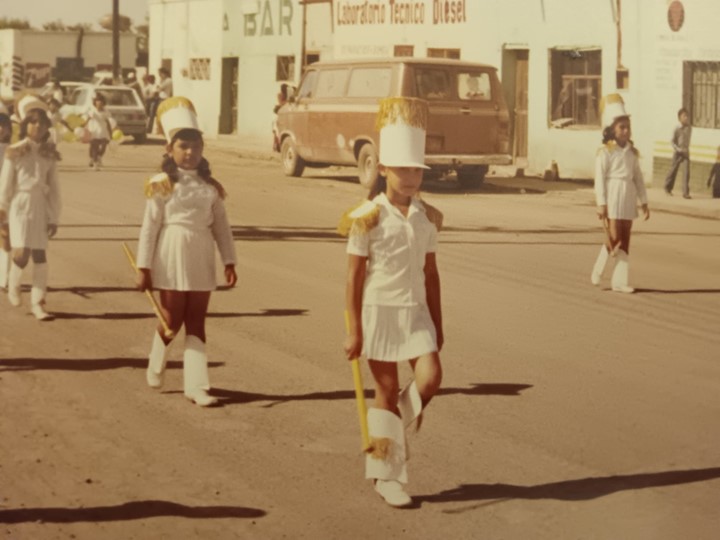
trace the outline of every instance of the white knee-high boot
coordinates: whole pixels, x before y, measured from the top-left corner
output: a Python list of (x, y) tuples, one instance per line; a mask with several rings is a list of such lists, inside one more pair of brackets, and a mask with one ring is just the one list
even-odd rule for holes
[(9, 272), (11, 260), (10, 253), (1, 248), (0, 249), (0, 288), (7, 288), (8, 282)]
[(623, 249), (618, 249), (616, 257), (617, 261), (615, 267), (612, 277), (612, 290), (617, 292), (628, 293), (633, 293), (634, 289), (629, 286), (629, 256)]
[(31, 301), (31, 310), (34, 316), (39, 320), (48, 320), (52, 318), (50, 314), (46, 312), (44, 308), (47, 285), (48, 271), (48, 267), (47, 263), (33, 263), (32, 276)]
[(217, 399), (211, 396), (207, 392), (210, 388), (208, 373), (207, 357), (205, 351), (205, 345), (197, 336), (191, 335), (187, 335), (185, 339), (185, 349), (183, 359), (184, 391), (184, 395), (190, 400), (199, 405), (205, 407), (213, 405), (217, 403)]
[(16, 307), (21, 305), (20, 294), (20, 285), (23, 269), (18, 266), (14, 261), (11, 261), (8, 276), (8, 297), (10, 304)]
[(146, 372), (146, 377), (147, 383), (150, 387), (159, 389), (163, 386), (164, 373), (166, 366), (168, 345), (166, 345), (156, 330), (154, 336), (149, 358), (148, 366)]
[(591, 275), (591, 283), (598, 286), (603, 276), (603, 275), (608, 259), (609, 254), (607, 249), (604, 244), (601, 248), (593, 268)]
[(405, 433), (402, 419), (390, 411), (376, 408), (370, 408), (367, 415), (369, 432), (373, 449), (366, 457), (366, 478), (375, 480), (375, 489), (390, 506), (401, 507), (411, 504), (412, 500), (404, 490), (402, 484), (407, 482), (406, 451)]

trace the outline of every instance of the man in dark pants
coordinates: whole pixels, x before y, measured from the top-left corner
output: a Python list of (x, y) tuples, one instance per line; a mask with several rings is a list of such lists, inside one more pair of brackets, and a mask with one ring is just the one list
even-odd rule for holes
[(692, 128), (690, 124), (688, 109), (681, 108), (678, 112), (679, 125), (674, 130), (671, 142), (674, 151), (673, 155), (672, 166), (666, 178), (664, 187), (665, 191), (668, 195), (672, 195), (672, 191), (674, 186), (677, 173), (681, 164), (685, 163), (685, 168), (683, 182), (683, 197), (687, 199), (691, 198), (689, 192), (689, 181), (690, 169), (689, 150)]

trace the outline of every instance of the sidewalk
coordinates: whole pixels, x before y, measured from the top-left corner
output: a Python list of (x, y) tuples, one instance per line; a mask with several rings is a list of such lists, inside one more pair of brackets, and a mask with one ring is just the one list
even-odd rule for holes
[[(651, 212), (658, 211), (708, 219), (720, 219), (720, 199), (712, 199), (709, 190), (699, 193), (691, 193), (692, 199), (684, 199), (679, 191), (672, 196), (667, 195), (662, 188), (647, 186), (648, 200)], [(271, 135), (264, 139), (234, 135), (220, 135), (215, 138), (206, 140), (206, 145), (214, 151), (229, 153), (241, 158), (280, 162), (280, 154), (272, 151), (271, 142)], [(538, 177), (514, 177), (515, 169), (511, 167), (497, 167), (487, 179), (496, 184), (505, 183), (516, 185), (527, 183), (536, 188), (550, 187), (550, 184), (555, 184), (555, 189), (562, 189), (563, 182), (549, 183)], [(588, 187), (575, 190), (584, 197), (587, 191), (588, 198), (592, 198), (592, 180), (585, 181), (571, 181)]]

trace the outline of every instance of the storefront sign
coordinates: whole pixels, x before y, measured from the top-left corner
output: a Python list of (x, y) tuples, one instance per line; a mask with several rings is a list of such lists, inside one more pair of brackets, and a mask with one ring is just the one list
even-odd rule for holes
[[(258, 9), (256, 13), (246, 13), (244, 16), (244, 36), (259, 36), (292, 35), (292, 29), (291, 25), (293, 17), (293, 9), (292, 0), (258, 0)], [(276, 7), (277, 11), (273, 13), (273, 7)], [(277, 23), (273, 22), (277, 19)]]
[(431, 24), (435, 25), (454, 24), (467, 22), (466, 7), (466, 0), (338, 0), (336, 8), (336, 25), (341, 26), (386, 25), (420, 25)]

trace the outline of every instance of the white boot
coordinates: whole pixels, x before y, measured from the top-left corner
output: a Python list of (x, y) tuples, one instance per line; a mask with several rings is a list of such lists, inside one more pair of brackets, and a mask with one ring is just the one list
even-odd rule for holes
[(406, 452), (405, 436), (403, 422), (397, 415), (384, 409), (370, 408), (367, 417), (373, 451), (366, 456), (366, 478), (375, 480), (374, 490), (390, 505), (396, 507), (405, 507), (412, 503), (410, 496), (405, 492), (402, 484), (407, 483)]
[(168, 345), (164, 343), (159, 333), (156, 331), (154, 335), (152, 346), (149, 356), (148, 366), (146, 372), (146, 376), (147, 384), (152, 388), (160, 389), (163, 384), (164, 373), (166, 366)]
[(634, 289), (628, 285), (629, 277), (629, 256), (624, 250), (618, 249), (616, 257), (617, 261), (615, 267), (612, 277), (612, 290), (616, 292), (629, 293), (633, 293)]
[(1, 248), (0, 249), (0, 288), (6, 289), (8, 284), (9, 271), (10, 267), (11, 260), (10, 253)]
[(31, 297), (31, 310), (33, 314), (38, 320), (43, 321), (52, 319), (52, 316), (44, 310), (48, 273), (48, 267), (47, 263), (33, 263)]
[(21, 293), (20, 283), (23, 270), (13, 260), (10, 265), (10, 269), (8, 275), (8, 297), (10, 304), (16, 307), (21, 306), (20, 291)]
[(413, 381), (402, 390), (399, 395), (398, 406), (403, 424), (406, 428), (412, 424), (418, 418), (417, 430), (420, 426), (422, 410), (422, 399), (417, 388), (416, 381)]
[(210, 389), (208, 373), (207, 358), (205, 351), (205, 345), (197, 336), (191, 335), (187, 335), (185, 339), (185, 348), (183, 360), (184, 390), (185, 397), (202, 407), (207, 407), (217, 404), (217, 399), (209, 395), (207, 391)]
[(600, 284), (608, 259), (609, 254), (607, 248), (603, 245), (601, 248), (593, 268), (591, 275), (591, 283), (596, 286)]

